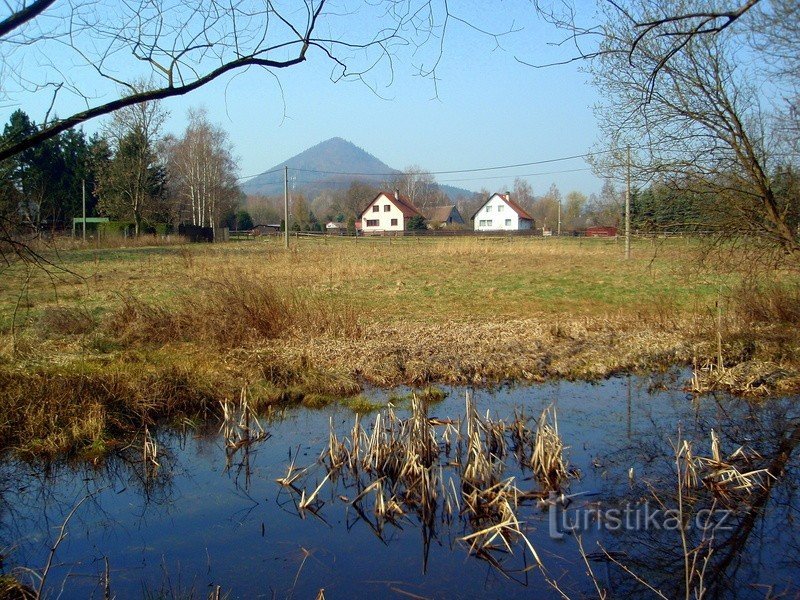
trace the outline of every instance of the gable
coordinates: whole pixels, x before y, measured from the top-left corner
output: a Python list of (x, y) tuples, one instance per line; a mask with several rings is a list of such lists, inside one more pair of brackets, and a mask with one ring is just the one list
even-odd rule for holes
[(387, 202), (393, 206), (402, 213), (404, 218), (410, 218), (417, 215), (423, 216), (421, 212), (408, 200), (402, 196), (398, 194), (397, 195), (382, 191), (377, 194), (361, 212), (362, 219), (368, 214), (372, 206), (377, 202)]
[(507, 206), (517, 214), (519, 218), (533, 221), (533, 217), (520, 205), (510, 198), (509, 194), (494, 193), (484, 202), (472, 216), (471, 220), (475, 220), (479, 213), (496, 198), (504, 205)]

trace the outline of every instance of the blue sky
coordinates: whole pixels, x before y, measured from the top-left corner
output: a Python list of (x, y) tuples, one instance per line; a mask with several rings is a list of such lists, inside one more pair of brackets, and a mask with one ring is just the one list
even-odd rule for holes
[[(402, 50), (396, 54), (393, 73), (383, 66), (368, 74), (377, 94), (360, 82), (330, 82), (332, 63), (318, 52), (304, 64), (270, 74), (255, 69), (224, 78), (186, 96), (164, 102), (171, 114), (166, 127), (177, 135), (185, 125), (188, 107), (205, 107), (211, 119), (228, 131), (242, 176), (255, 175), (321, 141), (336, 136), (352, 141), (396, 169), (414, 164), (434, 172), (523, 163), (582, 154), (591, 150), (598, 138), (592, 108), (598, 97), (577, 64), (539, 69), (520, 64), (516, 59), (543, 64), (564, 58), (569, 51), (548, 46), (560, 36), (536, 15), (530, 2), (520, 0), (486, 3), (463, 0), (450, 11), (488, 31), (516, 30), (497, 41), (458, 22), (451, 20), (435, 81), (413, 74), (421, 62), (428, 66), (435, 55), (435, 46), (424, 47), (412, 55)], [(470, 189), (504, 190), (513, 184), (514, 176), (526, 175), (536, 194), (544, 193), (554, 181), (564, 194), (573, 190), (596, 193), (602, 184), (591, 172), (551, 173), (588, 167), (581, 159), (566, 162), (494, 172), (437, 176), (438, 181)], [(40, 122), (45, 98), (39, 97), (18, 104)], [(15, 104), (7, 102), (0, 107), (0, 116), (5, 122)], [(86, 125), (88, 133), (98, 129), (100, 121)], [(354, 19), (353, 26), (368, 26)]]

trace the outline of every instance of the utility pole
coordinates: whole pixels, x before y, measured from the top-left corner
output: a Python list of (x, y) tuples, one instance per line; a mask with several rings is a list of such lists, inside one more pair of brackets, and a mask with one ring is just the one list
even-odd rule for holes
[(558, 219), (557, 232), (557, 236), (561, 237), (561, 223), (562, 225), (561, 218), (561, 200), (559, 197), (558, 204)]
[(86, 243), (86, 201), (85, 178), (82, 182), (82, 234), (83, 242)]
[(287, 250), (289, 247), (289, 213), (288, 190), (288, 166), (284, 166), (284, 245)]
[(626, 186), (625, 209), (625, 255), (626, 259), (631, 259), (630, 236), (630, 211), (631, 189), (631, 160), (630, 145), (627, 148), (627, 169)]

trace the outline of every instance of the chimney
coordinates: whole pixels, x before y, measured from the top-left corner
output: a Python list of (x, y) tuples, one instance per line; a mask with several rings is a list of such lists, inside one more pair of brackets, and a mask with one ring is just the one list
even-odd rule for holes
[(394, 192), (394, 196), (395, 200), (399, 200), (399, 189), (395, 189)]
[(505, 198), (506, 200), (510, 200), (510, 191), (506, 191), (505, 194)]

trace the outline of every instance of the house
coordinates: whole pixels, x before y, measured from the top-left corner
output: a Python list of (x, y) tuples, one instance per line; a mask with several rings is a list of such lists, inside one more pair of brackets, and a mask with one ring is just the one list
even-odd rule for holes
[(342, 235), (346, 233), (347, 227), (346, 223), (342, 223), (338, 222), (330, 221), (325, 226), (326, 233), (333, 235)]
[(361, 222), (364, 235), (402, 232), (408, 229), (408, 221), (417, 216), (424, 217), (420, 210), (407, 199), (401, 196), (397, 190), (393, 193), (380, 192), (361, 213)]
[(504, 194), (494, 193), (481, 206), (472, 217), (475, 231), (506, 231), (529, 230), (533, 229), (534, 219), (521, 206), (511, 199), (509, 191)]
[(429, 207), (426, 211), (426, 218), (431, 225), (438, 227), (445, 227), (456, 224), (464, 224), (463, 218), (455, 205), (447, 205), (443, 206), (437, 206)]

